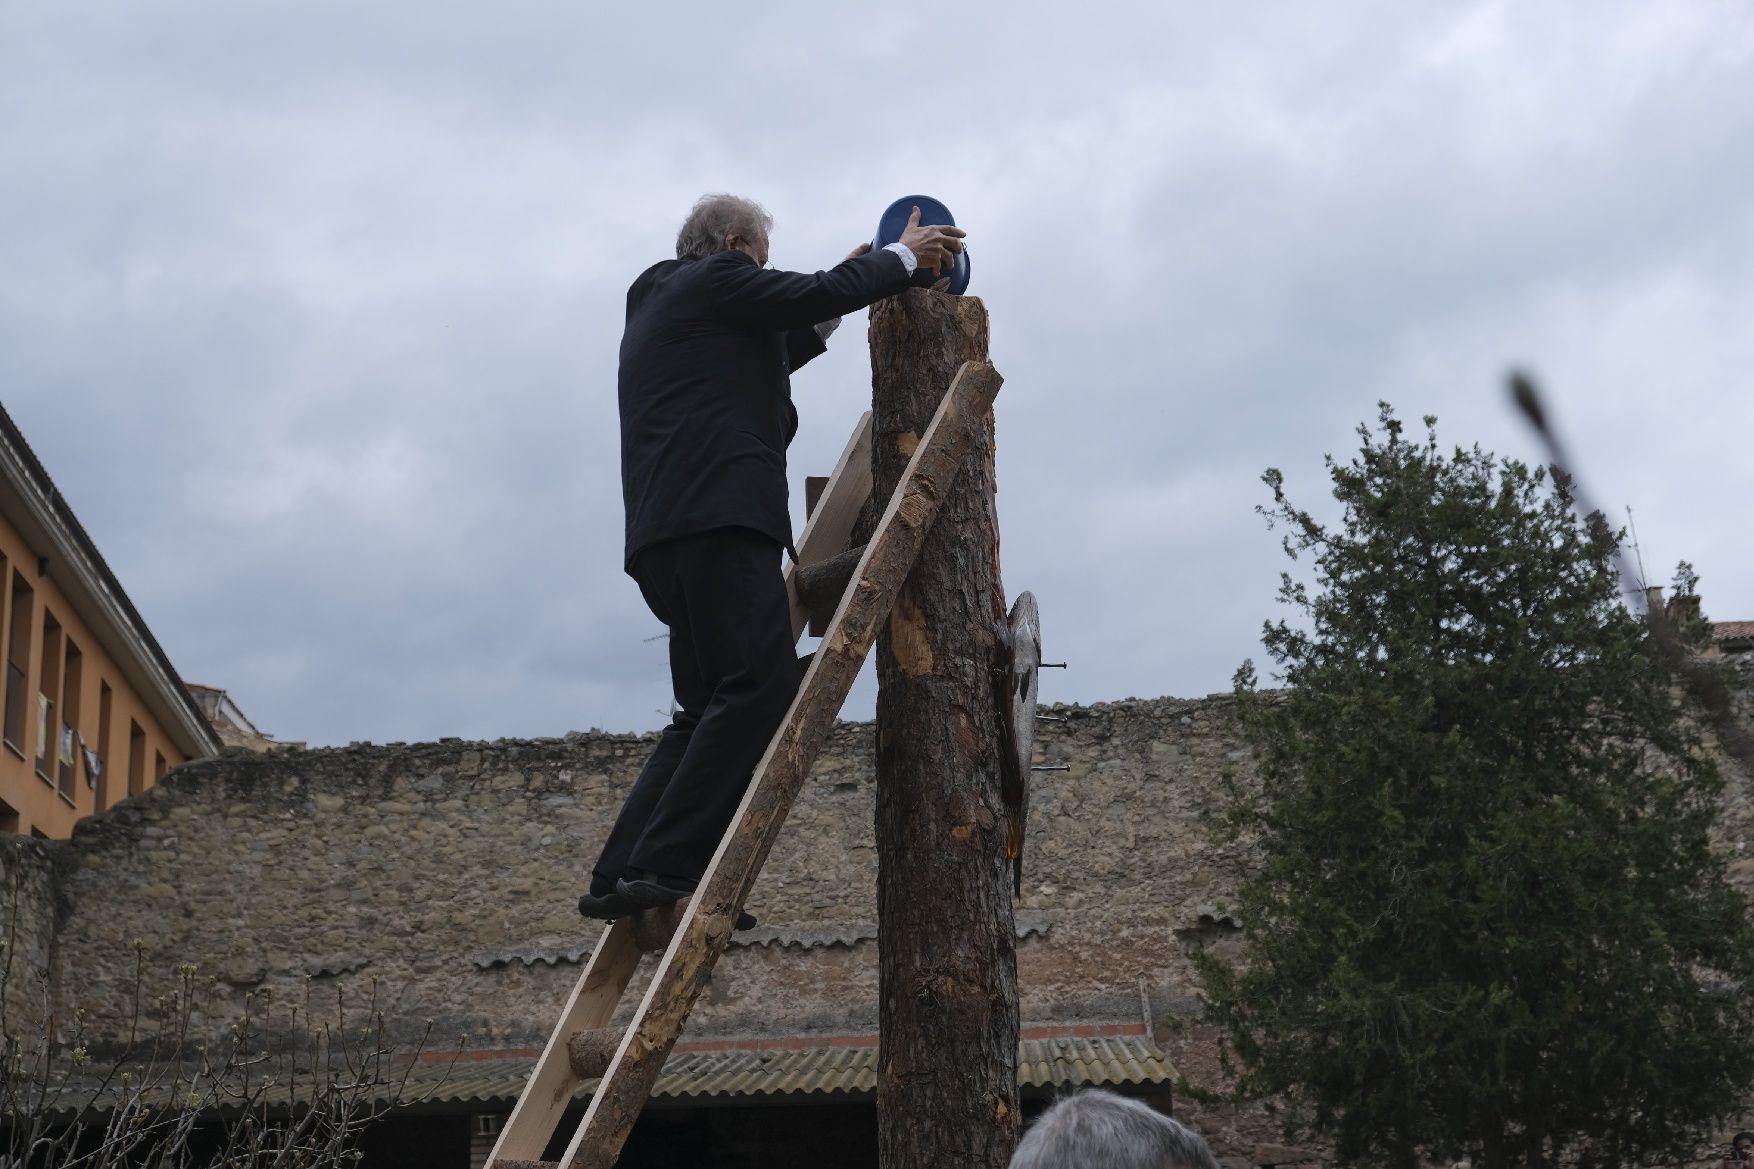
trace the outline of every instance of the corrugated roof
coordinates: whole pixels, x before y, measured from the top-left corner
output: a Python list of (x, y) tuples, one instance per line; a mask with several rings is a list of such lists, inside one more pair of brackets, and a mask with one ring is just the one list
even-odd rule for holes
[[(758, 947), (766, 946), (804, 949), (846, 947), (878, 939), (878, 927), (874, 921), (850, 921), (811, 927), (794, 925), (760, 926), (735, 933), (730, 942), (731, 948)], [(519, 945), (482, 951), (472, 956), (473, 963), (482, 970), (510, 966), (517, 962), (528, 968), (539, 963), (553, 966), (579, 963), (592, 951), (596, 939), (584, 942), (573, 939), (540, 938)], [(1034, 935), (1046, 936), (1055, 923), (1056, 917), (1046, 911), (1017, 911), (1014, 917), (1015, 934), (1020, 941)]]
[[(837, 1095), (867, 1099), (875, 1093), (878, 1049), (875, 1035), (685, 1040), (669, 1057), (652, 1095), (698, 1102), (719, 1098)], [(1172, 1081), (1175, 1072), (1164, 1053), (1139, 1024), (1031, 1025), (1019, 1045), (1019, 1084), (1026, 1089), (1068, 1088), (1089, 1085), (1150, 1085)], [(485, 1111), (511, 1105), (521, 1095), (536, 1064), (537, 1052), (524, 1050), (427, 1056), (411, 1064), (369, 1068), (372, 1084), (360, 1085), (374, 1104), (481, 1105)], [(118, 1106), (124, 1096), (142, 1095), (145, 1102), (159, 1108), (190, 1090), (190, 1067), (177, 1079), (167, 1067), (146, 1082), (130, 1085), (82, 1070), (55, 1085), (49, 1111), (66, 1120), (88, 1108), (102, 1114)], [(574, 1098), (586, 1099), (598, 1081), (582, 1083)], [(307, 1068), (300, 1075), (301, 1099), (313, 1083)], [(235, 1098), (244, 1088), (236, 1083), (220, 1096)], [(268, 1100), (282, 1108), (288, 1098), (277, 1091)], [(352, 1067), (340, 1078), (351, 1081), (363, 1071)]]
[[(877, 1048), (870, 1045), (836, 1045), (827, 1041), (819, 1045), (790, 1049), (677, 1050), (666, 1063), (652, 1094), (673, 1099), (720, 1097), (823, 1094), (872, 1095), (876, 1087)], [(1024, 1039), (1019, 1046), (1019, 1085), (1028, 1088), (1166, 1083), (1175, 1075), (1164, 1052), (1146, 1035)], [(536, 1062), (531, 1056), (421, 1063), (413, 1069), (402, 1099), (428, 1099), (435, 1102), (501, 1104), (517, 1100)], [(596, 1083), (590, 1080), (574, 1095), (584, 1099)]]
[[(849, 921), (813, 927), (786, 925), (768, 927), (760, 926), (734, 934), (730, 944), (734, 947), (752, 947), (767, 946), (804, 949), (854, 946), (859, 943), (878, 940), (878, 927), (876, 921)], [(1015, 935), (1020, 941), (1034, 935), (1046, 936), (1055, 923), (1055, 917), (1041, 911), (1019, 911), (1014, 916)]]

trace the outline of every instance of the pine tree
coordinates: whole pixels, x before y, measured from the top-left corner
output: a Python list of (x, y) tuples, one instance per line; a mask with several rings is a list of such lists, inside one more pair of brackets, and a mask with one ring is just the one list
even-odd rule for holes
[(1423, 1160), (1468, 1157), (1484, 1169), (1641, 1165), (1684, 1155), (1754, 1084), (1754, 928), (1709, 839), (1723, 783), (1640, 619), (1623, 607), (1611, 558), (1619, 535), (1575, 514), (1563, 480), (1475, 449), (1440, 450), (1431, 417), (1424, 442), (1408, 439), (1387, 404), (1350, 464), (1326, 460), (1345, 518), (1333, 531), (1287, 499), (1282, 474), (1269, 469), (1268, 526), (1284, 526), (1287, 555), (1314, 563), (1314, 589), (1285, 573), (1279, 595), (1297, 619), (1267, 624), (1264, 640), (1286, 689), (1259, 692), (1251, 664), (1237, 672), (1242, 724), (1259, 761), (1255, 778), (1235, 784), (1227, 825), (1255, 841), (1259, 865), (1237, 893), (1249, 951), (1237, 967), (1206, 954), (1200, 960), (1207, 1016), (1220, 1025), (1243, 1092), (1287, 1101), (1291, 1132), (1329, 1138), (1341, 1163), (1412, 1167)]

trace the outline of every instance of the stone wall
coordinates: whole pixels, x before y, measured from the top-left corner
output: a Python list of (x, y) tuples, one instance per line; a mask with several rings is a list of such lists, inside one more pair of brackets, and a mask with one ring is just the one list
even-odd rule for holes
[[(148, 793), (82, 825), (70, 842), (58, 963), (64, 1005), (84, 1008), (97, 1035), (118, 1032), (131, 1012), (136, 953), (159, 979), (192, 962), (211, 985), (211, 1026), (216, 1030), (242, 1009), (245, 994), (267, 988), (280, 1004), (341, 990), (355, 1003), (371, 992), (404, 1035), (434, 1018), (438, 1034), (491, 1048), (539, 1045), (598, 931), (573, 908), (596, 850), (652, 739), (591, 733), (547, 741), (373, 746), (267, 755), (235, 753), (181, 767)], [(1065, 723), (1042, 723), (1037, 758), (1070, 770), (1035, 774), (1019, 928), (1025, 1022), (1127, 1021), (1141, 1017), (1141, 981), (1158, 1010), (1186, 1006), (1192, 994), (1184, 948), (1216, 930), (1211, 914), (1234, 878), (1239, 856), (1208, 844), (1197, 822), (1219, 767), (1247, 763), (1231, 732), (1229, 699), (1133, 701), (1058, 710)], [(762, 1034), (876, 1030), (873, 786), (869, 724), (841, 724), (825, 750), (750, 900), (763, 928), (739, 939), (690, 1025), (691, 1034)]]
[[(1718, 837), (1730, 858), (1728, 870), (1730, 882), (1754, 900), (1754, 779), (1747, 770), (1732, 763), (1725, 763), (1723, 771), (1725, 786), (1724, 812), (1718, 826)], [(1731, 671), (1737, 687), (1732, 693), (1732, 706), (1744, 726), (1754, 727), (1754, 653), (1744, 653), (1724, 659), (1724, 665)]]
[(47, 977), (53, 966), (58, 906), (57, 850), (52, 843), (18, 835), (0, 838), (0, 952), (0, 1004), (7, 1033), (24, 1039), (34, 1035), (45, 1025), (51, 1000), (51, 985)]

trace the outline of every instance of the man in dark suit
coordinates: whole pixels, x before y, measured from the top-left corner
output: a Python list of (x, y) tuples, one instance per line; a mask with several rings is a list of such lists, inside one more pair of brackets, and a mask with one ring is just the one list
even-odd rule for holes
[(812, 274), (773, 271), (767, 265), (771, 217), (757, 204), (725, 194), (701, 198), (678, 235), (677, 256), (643, 272), (629, 290), (618, 382), (626, 535), (624, 564), (652, 612), (669, 627), (669, 658), (677, 710), (629, 795), (595, 866), (579, 912), (608, 920), (690, 895), (733, 815), (754, 768), (790, 706), (800, 680), (780, 559), (791, 544), (784, 452), (798, 426), (788, 376), (822, 351), (840, 316), (907, 288), (917, 265), (945, 269), (961, 246), (959, 228), (920, 226), (917, 208), (900, 242), (874, 252), (864, 244), (833, 269)]

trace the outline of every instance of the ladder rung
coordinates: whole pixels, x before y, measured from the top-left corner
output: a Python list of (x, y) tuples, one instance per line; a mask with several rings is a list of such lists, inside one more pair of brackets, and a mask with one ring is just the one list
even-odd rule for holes
[(668, 906), (641, 911), (633, 917), (633, 939), (642, 953), (662, 953), (667, 947), (686, 911), (689, 899), (685, 898)]
[(492, 1163), (492, 1169), (560, 1169), (559, 1162), (536, 1160), (508, 1160), (502, 1159)]
[(568, 1056), (573, 1073), (581, 1080), (598, 1079), (608, 1067), (620, 1042), (621, 1032), (617, 1029), (607, 1027), (574, 1033), (568, 1043)]
[(826, 633), (826, 626), (844, 593), (865, 551), (865, 546), (861, 545), (819, 562), (798, 565), (793, 574), (794, 588), (798, 601), (811, 615), (811, 634), (820, 637)]

